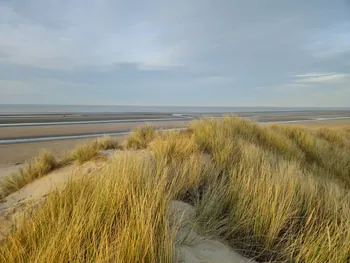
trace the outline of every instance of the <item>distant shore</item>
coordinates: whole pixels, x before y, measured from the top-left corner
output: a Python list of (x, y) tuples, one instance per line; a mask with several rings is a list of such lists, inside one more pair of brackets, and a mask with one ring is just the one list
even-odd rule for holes
[[(192, 119), (176, 120), (179, 116), (174, 116), (170, 113), (152, 114), (136, 114), (116, 114), (112, 116), (109, 114), (87, 114), (83, 117), (79, 116), (80, 120), (99, 120), (103, 119), (116, 120), (135, 120), (135, 121), (120, 123), (106, 123), (65, 125), (49, 125), (37, 126), (15, 127), (0, 127), (0, 140), (47, 137), (80, 135), (89, 134), (100, 134), (130, 131), (140, 126), (145, 125), (145, 122), (136, 121), (137, 119), (144, 118), (157, 118), (160, 120), (151, 122), (150, 123), (158, 128), (182, 128), (187, 126), (190, 120), (205, 117), (221, 118), (225, 114), (221, 113), (193, 114), (188, 114)], [(339, 126), (350, 125), (350, 119), (330, 120), (333, 118), (350, 118), (350, 111), (306, 111), (304, 112), (261, 112), (239, 113), (238, 116), (251, 119), (257, 122), (270, 123), (301, 121), (301, 122), (292, 123), (293, 125), (314, 126)], [(65, 150), (73, 149), (77, 145), (92, 139), (83, 138), (81, 139), (58, 140), (37, 142), (0, 145), (0, 168), (27, 161), (37, 155), (40, 150), (45, 149), (61, 155)], [(49, 114), (45, 114), (38, 117), (25, 118), (26, 123), (44, 121), (44, 122), (62, 120), (67, 121), (67, 117), (61, 118), (56, 115), (52, 119)], [(12, 123), (18, 123), (22, 116), (17, 119), (17, 117), (12, 117)], [(75, 116), (70, 116), (69, 120), (76, 121), (79, 119)], [(121, 141), (125, 140), (125, 135), (116, 137)], [(161, 121), (165, 118), (174, 118), (174, 120)], [(315, 121), (318, 119), (326, 119), (322, 121)], [(0, 118), (0, 123), (5, 120)], [(8, 117), (7, 121), (11, 120)]]

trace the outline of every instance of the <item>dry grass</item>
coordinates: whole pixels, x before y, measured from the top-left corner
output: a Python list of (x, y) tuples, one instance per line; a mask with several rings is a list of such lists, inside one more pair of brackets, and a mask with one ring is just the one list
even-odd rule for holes
[(191, 135), (187, 136), (180, 132), (176, 131), (174, 132), (170, 132), (162, 134), (155, 139), (151, 142), (148, 148), (153, 152), (156, 157), (160, 159), (164, 159), (168, 162), (173, 160), (180, 161), (186, 160), (188, 157), (194, 154), (200, 154), (199, 148), (194, 139)]
[(100, 154), (96, 141), (95, 143), (84, 144), (77, 147), (73, 153), (74, 158), (73, 159), (77, 161), (80, 164), (82, 164), (99, 156)]
[(128, 136), (127, 141), (127, 146), (128, 148), (141, 149), (146, 148), (151, 141), (156, 137), (156, 131), (154, 127), (150, 125), (145, 125), (147, 126), (137, 128), (133, 133)]
[(101, 137), (96, 140), (97, 148), (100, 150), (109, 150), (113, 149), (114, 150), (122, 148), (118, 141), (109, 136), (103, 136), (105, 137)]
[[(350, 260), (350, 168), (349, 144), (341, 142), (340, 137), (327, 130), (312, 131), (293, 126), (260, 126), (235, 117), (229, 117), (223, 120), (203, 120), (192, 123), (189, 132), (156, 133), (151, 127), (138, 130), (128, 138), (128, 148), (149, 148), (144, 151), (122, 154), (109, 162), (98, 174), (69, 184), (66, 189), (50, 194), (45, 204), (10, 235), (0, 248), (0, 261), (11, 262), (174, 262), (173, 254), (176, 222), (171, 222), (168, 212), (169, 203), (175, 199), (185, 200), (195, 205), (198, 223), (203, 233), (221, 238), (247, 256), (262, 262), (301, 262), (320, 263), (329, 262), (344, 263)], [(210, 155), (210, 160), (203, 164), (203, 152)]]
[(12, 193), (20, 189), (27, 184), (45, 175), (59, 166), (58, 162), (53, 155), (45, 151), (40, 153), (38, 157), (34, 159), (34, 161), (28, 164), (23, 168), (20, 169), (18, 173), (13, 174), (3, 179), (0, 184), (0, 198), (3, 198)]
[(345, 133), (338, 129), (332, 129), (325, 127), (318, 129), (316, 133), (318, 136), (326, 140), (331, 143), (336, 143), (342, 145), (344, 145), (345, 141)]
[(169, 166), (162, 161), (158, 161), (150, 155), (133, 153), (120, 155), (106, 165), (104, 169), (99, 172), (99, 176), (88, 177), (83, 180), (72, 182), (62, 191), (56, 191), (49, 195), (45, 204), (33, 215), (25, 220), (19, 228), (9, 236), (0, 248), (0, 262), (142, 262), (173, 262), (173, 253), (176, 222), (169, 224), (168, 215), (169, 202), (181, 192), (190, 188), (189, 181), (194, 183), (201, 175), (200, 160), (195, 156), (191, 157), (180, 166), (174, 163)]
[[(341, 151), (346, 158), (342, 161), (342, 166), (350, 159), (344, 150), (336, 147), (330, 152), (331, 146), (315, 137), (312, 132), (295, 127), (259, 127), (252, 123), (234, 118), (230, 118), (223, 121), (209, 120), (193, 123), (191, 127), (199, 144), (211, 154), (214, 164), (220, 172), (216, 176), (210, 177), (202, 191), (202, 198), (198, 199), (196, 204), (198, 219), (204, 231), (211, 235), (218, 235), (248, 256), (262, 261), (285, 262), (348, 262), (350, 258), (350, 203), (349, 190), (343, 188), (345, 178), (339, 175), (338, 180), (330, 181), (317, 172), (323, 169), (324, 173), (337, 174), (338, 168), (329, 164), (340, 156)], [(278, 139), (285, 139), (293, 153), (280, 147)], [(265, 133), (272, 129), (271, 136), (277, 134), (276, 138), (269, 138)]]
[(81, 164), (99, 156), (99, 152), (102, 150), (117, 149), (121, 148), (118, 142), (107, 136), (99, 138), (91, 143), (86, 144), (78, 146), (72, 153), (66, 153), (61, 159), (57, 160), (52, 154), (45, 151), (40, 153), (38, 157), (34, 159), (34, 161), (28, 164), (17, 173), (15, 173), (7, 177), (0, 181), (0, 200), (12, 193), (17, 191), (26, 185), (39, 178), (47, 174), (55, 169), (69, 164), (76, 161)]
[(115, 150), (120, 148), (120, 146), (118, 142), (110, 137), (106, 136), (107, 137), (103, 137), (99, 138), (91, 143), (85, 144), (78, 146), (74, 152), (72, 154), (73, 157), (72, 160), (76, 160), (79, 164), (82, 164), (95, 158), (100, 156), (100, 151), (103, 150), (107, 150), (111, 149)]

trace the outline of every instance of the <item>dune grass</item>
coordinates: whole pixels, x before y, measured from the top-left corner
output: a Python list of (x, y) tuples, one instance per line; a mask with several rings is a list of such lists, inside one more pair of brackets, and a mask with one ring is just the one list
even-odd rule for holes
[(29, 218), (0, 246), (0, 262), (135, 262), (173, 262), (174, 238), (177, 222), (169, 223), (169, 203), (179, 192), (187, 190), (190, 186), (188, 182), (190, 178), (201, 177), (200, 160), (195, 156), (191, 157), (180, 165), (173, 164), (169, 165), (149, 155), (135, 153), (131, 154), (126, 153), (118, 156), (101, 170), (98, 176), (93, 176), (74, 182), (70, 182), (64, 190), (51, 193), (43, 207)]
[[(346, 164), (350, 159), (345, 150), (338, 148), (334, 149), (326, 142), (317, 139), (311, 131), (294, 127), (261, 127), (247, 121), (236, 118), (228, 118), (223, 121), (212, 120), (200, 121), (192, 124), (191, 128), (198, 142), (204, 150), (210, 153), (214, 164), (220, 172), (217, 176), (210, 177), (204, 188), (203, 194), (196, 204), (198, 220), (208, 234), (219, 236), (248, 256), (260, 261), (287, 262), (348, 262), (350, 258), (350, 197), (348, 188), (344, 188), (344, 182), (349, 182), (345, 175), (350, 175)], [(344, 170), (344, 174), (338, 174), (338, 167), (329, 164), (340, 157), (340, 150), (345, 157), (340, 162)], [(286, 149), (281, 147), (281, 138), (286, 142)], [(335, 180), (330, 181), (331, 175), (335, 176)], [(326, 174), (319, 174), (321, 169)]]
[(97, 139), (90, 143), (78, 146), (73, 152), (65, 154), (62, 158), (58, 159), (51, 153), (44, 151), (39, 154), (33, 161), (27, 164), (16, 173), (4, 178), (0, 182), (0, 200), (12, 193), (17, 191), (26, 185), (56, 169), (64, 166), (76, 161), (80, 164), (82, 164), (94, 158), (98, 157), (101, 150), (118, 149), (120, 148), (120, 144), (115, 140), (108, 136)]
[(99, 156), (100, 155), (98, 147), (96, 142), (92, 143), (85, 144), (78, 146), (72, 154), (73, 155), (73, 159), (77, 161), (80, 164), (82, 164), (90, 160)]
[(148, 124), (146, 126), (140, 127), (135, 130), (132, 134), (128, 136), (127, 141), (127, 148), (139, 149), (143, 149), (147, 147), (150, 142), (156, 137), (156, 131), (154, 127)]
[(338, 144), (343, 145), (345, 144), (346, 136), (345, 132), (344, 132), (339, 129), (331, 129), (326, 127), (322, 127), (317, 130), (316, 133), (318, 136), (326, 140), (331, 143), (335, 143)]
[(42, 207), (22, 223), (0, 246), (0, 261), (11, 262), (177, 262), (174, 257), (176, 225), (168, 211), (171, 200), (182, 200), (195, 205), (198, 226), (203, 234), (221, 239), (241, 253), (260, 262), (329, 262), (344, 263), (350, 261), (350, 204), (349, 179), (350, 147), (345, 138), (343, 144), (339, 136), (327, 130), (309, 130), (298, 127), (273, 125), (263, 126), (231, 116), (223, 120), (207, 119), (193, 122), (188, 132), (156, 133), (152, 127), (140, 128), (128, 138), (128, 147), (145, 150), (122, 153), (108, 162), (105, 167), (94, 176), (87, 177), (81, 181), (71, 182), (64, 190), (52, 192)]
[(80, 165), (86, 162), (99, 156), (100, 156), (100, 152), (101, 150), (120, 149), (121, 147), (119, 143), (115, 140), (108, 136), (104, 137), (99, 138), (91, 143), (89, 143), (78, 146), (72, 154), (73, 158), (72, 159), (77, 161)]
[(182, 161), (186, 159), (190, 156), (194, 154), (200, 154), (199, 147), (194, 140), (191, 135), (187, 136), (179, 131), (172, 131), (174, 132), (169, 132), (161, 134), (154, 139), (149, 145), (148, 149), (153, 152), (156, 157), (160, 159), (164, 159), (169, 162), (174, 160), (178, 161)]
[(1, 180), (0, 187), (0, 199), (1, 199), (14, 192), (20, 189), (27, 184), (45, 175), (59, 166), (59, 164), (54, 156), (50, 153), (43, 151), (39, 155), (35, 160), (22, 168), (20, 168), (19, 172), (11, 175)]

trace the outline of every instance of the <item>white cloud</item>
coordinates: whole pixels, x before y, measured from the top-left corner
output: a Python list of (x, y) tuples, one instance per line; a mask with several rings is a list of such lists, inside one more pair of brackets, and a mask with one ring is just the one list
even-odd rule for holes
[(334, 72), (330, 73), (310, 73), (295, 75), (295, 77), (299, 78), (312, 77), (316, 77), (327, 76), (335, 74)]
[(350, 76), (350, 74), (336, 73), (306, 73), (308, 74), (296, 75), (297, 79), (294, 81), (297, 83), (341, 83), (346, 81)]
[[(70, 95), (72, 103), (81, 101), (81, 94), (89, 95), (92, 101), (98, 97), (102, 101), (123, 95), (121, 100), (150, 101), (142, 92), (149, 93), (158, 89), (156, 102), (167, 100), (175, 104), (186, 100), (197, 104), (204, 103), (211, 104), (248, 102), (250, 98), (256, 98), (258, 106), (273, 98), (276, 104), (282, 98), (300, 92), (304, 89), (309, 93), (347, 86), (350, 53), (345, 53), (349, 48), (349, 27), (338, 25), (349, 20), (349, 5), (337, 0), (330, 10), (327, 1), (310, 0), (302, 4), (291, 1), (268, 0), (262, 1), (223, 0), (219, 3), (209, 0), (197, 1), (175, 0), (164, 1), (158, 0), (141, 1), (111, 0), (29, 0), (0, 1), (0, 79), (8, 78), (15, 81), (4, 83), (0, 87), (0, 102), (7, 102), (3, 90), (15, 89), (22, 102), (40, 103), (43, 96), (53, 100), (60, 97), (59, 103), (67, 102), (68, 89), (81, 91)], [(316, 56), (315, 53), (328, 51), (327, 56)], [(297, 70), (302, 73), (291, 78), (290, 73)], [(52, 82), (43, 82), (43, 78), (53, 78)], [(55, 90), (55, 97), (50, 96), (49, 91)], [(291, 96), (291, 104), (299, 101), (299, 97), (293, 101)], [(37, 94), (30, 99), (26, 94)], [(263, 87), (260, 92), (253, 87)], [(304, 47), (308, 44), (312, 46), (308, 49)], [(92, 86), (85, 87), (85, 82)], [(334, 97), (333, 104), (339, 97)], [(202, 93), (196, 91), (203, 89)]]

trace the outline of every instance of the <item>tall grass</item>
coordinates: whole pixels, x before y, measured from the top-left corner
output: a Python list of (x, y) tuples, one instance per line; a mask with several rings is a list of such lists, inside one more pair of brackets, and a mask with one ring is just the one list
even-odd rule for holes
[(99, 172), (98, 176), (86, 177), (82, 180), (70, 182), (64, 190), (51, 193), (43, 207), (29, 218), (23, 221), (22, 225), (4, 241), (0, 248), (0, 262), (136, 262), (173, 262), (174, 239), (177, 222), (171, 222), (171, 217), (168, 213), (169, 202), (182, 192), (191, 187), (188, 183), (201, 175), (200, 160), (195, 156), (191, 157), (180, 166), (173, 163), (169, 165), (149, 155), (133, 153), (119, 155)]
[(199, 148), (194, 139), (192, 135), (187, 135), (177, 131), (169, 132), (161, 134), (150, 143), (148, 149), (153, 152), (156, 157), (160, 159), (164, 159), (167, 161), (174, 161), (172, 160), (181, 161), (186, 160), (190, 156), (194, 154), (200, 154)]
[(145, 125), (147, 126), (137, 128), (133, 133), (128, 136), (127, 141), (127, 146), (128, 148), (141, 149), (146, 148), (151, 141), (156, 137), (156, 131), (154, 127), (150, 125)]
[[(150, 126), (136, 131), (128, 140), (128, 147), (146, 150), (123, 153), (107, 162), (106, 166), (94, 176), (86, 177), (80, 181), (70, 182), (66, 189), (53, 192), (41, 208), (19, 226), (0, 246), (0, 261), (11, 262), (175, 262), (174, 254), (176, 228), (168, 209), (172, 200), (183, 200), (195, 206), (198, 225), (203, 234), (221, 239), (248, 257), (263, 262), (304, 262), (317, 263), (330, 262), (350, 262), (350, 237), (349, 146), (328, 131), (311, 131), (297, 127), (277, 126), (262, 126), (231, 116), (221, 121), (212, 119), (197, 121), (190, 125), (190, 132), (156, 133)], [(210, 155), (210, 160), (204, 157)]]
[[(314, 153), (313, 146), (320, 150), (319, 142), (313, 136), (311, 131), (302, 130), (285, 127), (281, 128), (279, 137), (266, 140), (265, 128), (261, 128), (262, 135), (255, 125), (248, 122), (234, 119), (228, 119), (224, 121), (209, 120), (196, 122), (190, 126), (198, 141), (211, 155), (214, 164), (220, 172), (215, 176), (209, 177), (202, 192), (202, 198), (198, 199), (196, 205), (198, 219), (204, 231), (211, 235), (218, 235), (249, 257), (253, 257), (260, 261), (293, 262), (348, 262), (350, 258), (350, 199), (349, 190), (342, 187), (343, 183), (332, 182), (319, 175), (317, 167), (326, 163), (323, 156), (330, 158), (329, 154), (320, 153), (320, 163), (306, 157), (307, 154)], [(296, 146), (305, 154), (304, 160), (299, 157), (303, 155), (284, 154), (276, 141), (282, 135), (292, 140), (291, 150)], [(305, 159), (312, 163), (316, 168), (312, 169), (305, 169), (304, 164)]]
[(95, 141), (81, 145), (78, 146), (72, 154), (72, 160), (76, 160), (79, 164), (82, 164), (86, 162), (99, 156), (100, 156), (100, 152), (101, 150), (118, 149), (121, 147), (118, 141), (114, 140), (110, 137), (109, 136), (105, 136), (97, 139)]
[(5, 197), (10, 194), (20, 189), (27, 184), (45, 175), (59, 166), (59, 164), (55, 158), (52, 154), (44, 151), (39, 154), (39, 155), (34, 161), (28, 164), (24, 168), (20, 168), (19, 172), (4, 178), (0, 183), (0, 199)]
[(73, 159), (77, 161), (80, 164), (82, 164), (90, 160), (99, 156), (100, 156), (100, 153), (96, 143), (84, 144), (77, 147), (73, 153)]
[(326, 140), (331, 143), (335, 143), (337, 144), (344, 145), (345, 141), (346, 134), (340, 130), (338, 129), (331, 129), (326, 127), (322, 127), (316, 131), (316, 134), (320, 137)]
[(115, 149), (121, 148), (118, 142), (110, 137), (106, 136), (93, 141), (93, 142), (78, 146), (72, 153), (66, 153), (64, 157), (60, 159), (55, 158), (51, 153), (45, 151), (40, 153), (38, 157), (35, 158), (33, 162), (28, 163), (25, 167), (20, 169), (19, 172), (13, 174), (0, 181), (0, 200), (12, 193), (17, 191), (26, 185), (39, 178), (47, 174), (55, 169), (76, 161), (81, 164), (99, 156), (99, 152), (102, 150)]

